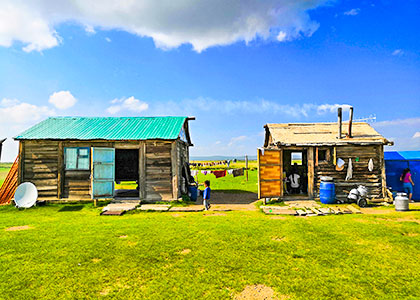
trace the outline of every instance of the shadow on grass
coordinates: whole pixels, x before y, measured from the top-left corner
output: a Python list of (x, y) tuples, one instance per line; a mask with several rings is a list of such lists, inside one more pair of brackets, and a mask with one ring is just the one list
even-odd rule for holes
[(82, 210), (84, 206), (82, 205), (73, 205), (69, 206), (65, 206), (58, 210), (58, 212), (65, 212), (74, 211), (78, 211)]

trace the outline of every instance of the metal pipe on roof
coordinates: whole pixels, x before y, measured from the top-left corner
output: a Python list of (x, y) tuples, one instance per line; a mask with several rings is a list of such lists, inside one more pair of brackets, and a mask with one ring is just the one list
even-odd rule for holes
[(340, 107), (338, 107), (338, 134), (337, 138), (340, 139), (341, 139), (342, 133), (342, 108)]
[(348, 138), (352, 138), (352, 129), (353, 113), (353, 107), (350, 107), (349, 112), (349, 121), (348, 134)]

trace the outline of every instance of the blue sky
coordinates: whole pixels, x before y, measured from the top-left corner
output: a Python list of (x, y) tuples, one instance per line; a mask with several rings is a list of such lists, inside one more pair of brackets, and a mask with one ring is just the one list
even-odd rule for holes
[(0, 137), (9, 137), (1, 161), (12, 161), (16, 155), (16, 144), (9, 138), (50, 115), (106, 116), (171, 115), (196, 116), (197, 120), (190, 123), (194, 145), (190, 155), (254, 155), (263, 142), (263, 125), (267, 123), (335, 121), (337, 105), (354, 105), (356, 119), (376, 115), (377, 119), (373, 126), (396, 144), (391, 150), (420, 150), (420, 41), (418, 37), (420, 5), (417, 1), (266, 1), (232, 1), (235, 5), (227, 7), (225, 1), (183, 1), (178, 4), (158, 6), (148, 1), (125, 2), (123, 9), (110, 0), (98, 8), (92, 1), (66, 1), (59, 7), (49, 0), (39, 0), (32, 8), (26, 1), (0, 1), (0, 16), (9, 16), (8, 20), (0, 21)]

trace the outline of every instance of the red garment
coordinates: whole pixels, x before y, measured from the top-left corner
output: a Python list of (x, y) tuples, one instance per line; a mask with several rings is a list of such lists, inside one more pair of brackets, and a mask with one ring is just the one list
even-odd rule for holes
[(215, 176), (216, 178), (225, 177), (226, 175), (226, 170), (221, 170), (217, 171), (212, 171), (212, 172)]

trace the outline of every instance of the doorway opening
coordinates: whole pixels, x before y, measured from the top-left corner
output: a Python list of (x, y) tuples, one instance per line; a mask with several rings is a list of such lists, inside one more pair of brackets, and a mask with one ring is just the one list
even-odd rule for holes
[(139, 199), (139, 149), (115, 149), (115, 187), (114, 198), (130, 198)]
[(283, 175), (286, 178), (284, 186), (284, 195), (308, 195), (308, 177), (307, 154), (307, 149), (302, 149), (300, 150), (284, 150), (283, 155), (283, 163), (284, 171)]

